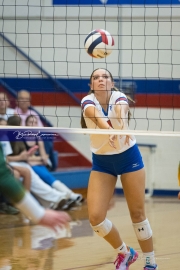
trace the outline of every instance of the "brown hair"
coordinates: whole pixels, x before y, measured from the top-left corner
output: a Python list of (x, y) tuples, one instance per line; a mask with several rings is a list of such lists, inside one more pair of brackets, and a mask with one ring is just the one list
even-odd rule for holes
[[(110, 71), (105, 68), (98, 68), (96, 69), (92, 72), (92, 73), (90, 77), (90, 83), (91, 83), (94, 72), (100, 69), (106, 70), (109, 74), (113, 83), (114, 80), (113, 77)], [(81, 122), (81, 127), (83, 128), (87, 128), (85, 120), (83, 115), (83, 111), (81, 114), (81, 120), (80, 124)], [(117, 88), (114, 86), (112, 89), (112, 91), (116, 91), (123, 92), (121, 91)], [(130, 119), (131, 114), (130, 110), (129, 112), (128, 110), (128, 124)], [(88, 93), (88, 95), (95, 92), (93, 91), (95, 90), (90, 90)], [(127, 95), (127, 99), (131, 101), (131, 102), (135, 102), (128, 96)]]
[(35, 118), (37, 121), (37, 117), (34, 115), (30, 115), (26, 118), (25, 123), (27, 127), (27, 124), (30, 118)]
[[(24, 151), (26, 150), (26, 149), (25, 145), (23, 141), (10, 141), (13, 152), (12, 156), (14, 155), (18, 155)], [(21, 118), (19, 116), (15, 115), (10, 117), (9, 117), (7, 121), (7, 125), (12, 126), (20, 126), (21, 124)]]
[(21, 118), (19, 116), (15, 115), (10, 117), (9, 117), (7, 121), (7, 125), (12, 126), (20, 126), (21, 124)]

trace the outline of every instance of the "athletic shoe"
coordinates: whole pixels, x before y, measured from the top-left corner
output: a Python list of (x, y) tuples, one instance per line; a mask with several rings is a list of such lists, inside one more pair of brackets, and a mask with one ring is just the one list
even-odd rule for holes
[(123, 253), (119, 253), (114, 263), (116, 267), (116, 270), (128, 270), (130, 265), (137, 260), (138, 257), (138, 253), (132, 248), (128, 247), (128, 253), (124, 254)]
[(61, 211), (62, 210), (66, 211), (71, 209), (72, 207), (76, 206), (76, 201), (75, 201), (71, 199), (70, 199), (68, 200), (67, 200), (65, 204), (61, 207)]
[(144, 268), (144, 270), (158, 270), (158, 266), (157, 265), (151, 266), (153, 265), (146, 265)]
[(63, 197), (62, 197), (59, 202), (54, 202), (50, 204), (50, 208), (54, 210), (58, 210), (62, 209), (63, 206), (67, 203), (67, 199), (66, 199)]

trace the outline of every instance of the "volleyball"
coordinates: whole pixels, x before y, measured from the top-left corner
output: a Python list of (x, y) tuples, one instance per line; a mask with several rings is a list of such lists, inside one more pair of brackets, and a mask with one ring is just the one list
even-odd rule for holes
[(85, 48), (87, 52), (91, 57), (100, 58), (104, 58), (110, 55), (113, 49), (114, 45), (114, 39), (108, 31), (101, 29), (97, 29), (90, 32), (85, 39), (84, 44)]

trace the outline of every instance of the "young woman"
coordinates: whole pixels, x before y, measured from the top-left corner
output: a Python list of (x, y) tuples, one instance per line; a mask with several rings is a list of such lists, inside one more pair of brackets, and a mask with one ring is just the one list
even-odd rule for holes
[[(90, 175), (87, 200), (88, 204), (89, 219), (93, 230), (100, 236), (104, 238), (118, 253), (115, 263), (117, 270), (127, 270), (132, 263), (138, 258), (138, 253), (133, 249), (127, 246), (123, 241), (118, 231), (111, 221), (106, 218), (107, 211), (109, 203), (114, 191), (118, 175), (121, 175), (121, 180), (124, 192), (127, 202), (134, 230), (138, 240), (144, 256), (144, 270), (157, 270), (153, 248), (152, 231), (148, 220), (145, 214), (145, 172), (142, 158), (136, 143), (135, 137), (126, 135), (102, 135), (94, 134), (90, 136), (92, 156), (92, 170)], [(90, 78), (90, 91), (88, 95), (83, 98), (81, 102), (82, 108), (82, 117), (81, 124), (83, 128), (110, 129), (116, 129), (127, 130), (130, 116), (128, 101), (127, 97), (121, 92), (115, 89), (112, 75), (108, 70), (101, 68), (94, 70)]]

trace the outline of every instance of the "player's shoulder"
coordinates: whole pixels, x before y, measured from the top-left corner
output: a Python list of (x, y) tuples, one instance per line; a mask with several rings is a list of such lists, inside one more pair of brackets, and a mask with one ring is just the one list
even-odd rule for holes
[(126, 97), (126, 96), (123, 92), (119, 91), (113, 91), (112, 95), (113, 93), (113, 97), (122, 97), (120, 96)]
[(128, 100), (126, 95), (120, 91), (113, 91), (113, 100), (115, 105), (117, 102), (127, 102), (128, 104)]

